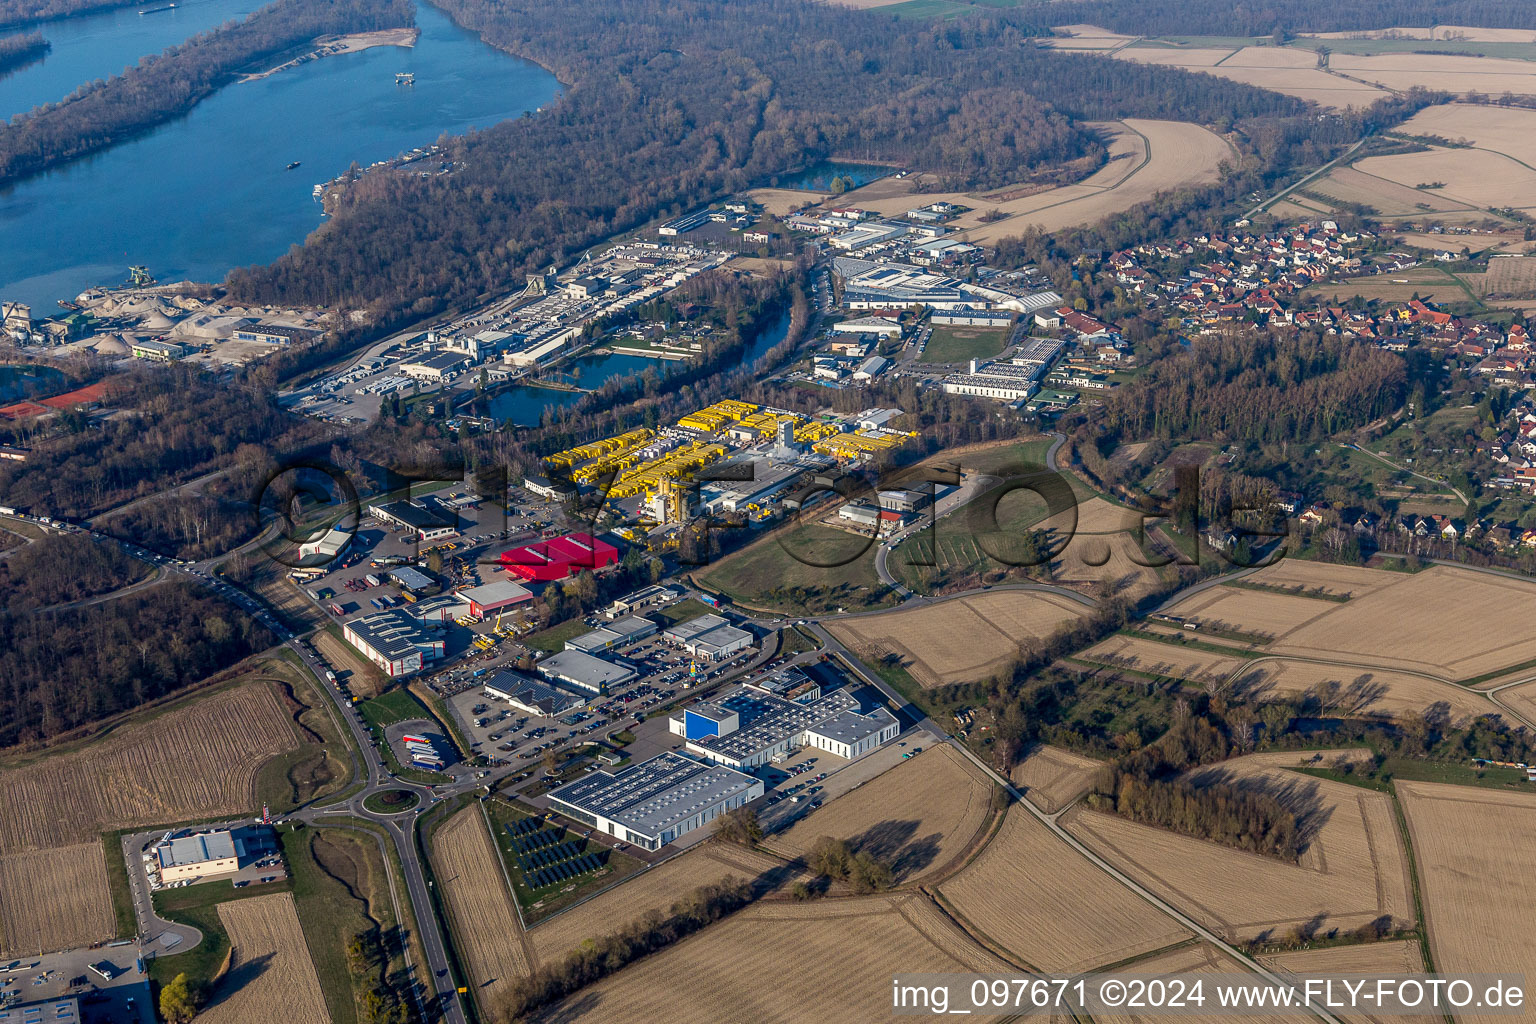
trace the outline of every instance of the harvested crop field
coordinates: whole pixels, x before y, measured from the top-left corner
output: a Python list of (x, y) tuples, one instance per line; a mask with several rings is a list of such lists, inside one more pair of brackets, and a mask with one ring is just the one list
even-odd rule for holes
[(1039, 746), (1011, 771), (1011, 781), (1024, 791), (1026, 798), (1048, 813), (1053, 813), (1082, 796), (1092, 785), (1097, 774), (1106, 767), (1104, 763), (1057, 747)]
[(984, 679), (1017, 659), (1022, 641), (1044, 639), (1088, 613), (1089, 609), (1071, 598), (1043, 592), (999, 591), (935, 603), (912, 609), (846, 619), (828, 624), (828, 630), (841, 642), (867, 659), (877, 661), (889, 654), (897, 654), (910, 674), (926, 687)]
[(1392, 571), (1289, 558), (1243, 577), (1248, 582), (1283, 588), (1299, 588), (1337, 596), (1358, 597), (1401, 581), (1403, 575)]
[(755, 905), (572, 996), (537, 1019), (564, 1024), (664, 1020), (672, 1024), (719, 1024), (726, 1021), (768, 1024), (810, 1024), (822, 1021), (869, 1021), (889, 1019), (891, 973), (960, 972), (994, 973), (1009, 970), (1007, 964), (983, 950), (920, 893), (847, 899), (827, 899), (808, 904), (772, 903)]
[(1133, 671), (1140, 674), (1181, 679), (1200, 685), (1226, 680), (1244, 664), (1244, 659), (1224, 656), (1195, 648), (1160, 642), (1133, 636), (1116, 635), (1081, 653), (1080, 657), (1085, 660)]
[(975, 841), (991, 817), (992, 784), (960, 754), (947, 745), (938, 745), (906, 760), (820, 809), (782, 834), (766, 839), (763, 845), (773, 852), (792, 859), (807, 854), (821, 835), (847, 840), (855, 850), (867, 850), (891, 866), (898, 882), (910, 882), (942, 872)]
[[(1359, 172), (1394, 182), (1424, 195), (1480, 207), (1530, 207), (1536, 199), (1536, 171), (1503, 154), (1471, 149), (1432, 148), (1425, 151), (1370, 157), (1356, 161), (1353, 167)], [(1420, 184), (1442, 186), (1433, 188), (1417, 188)]]
[(1011, 806), (1001, 830), (973, 862), (939, 888), (943, 897), (963, 918), (967, 926), (1030, 967), (1047, 972), (1076, 972), (1124, 960), (1183, 940), (1190, 934), (1173, 920), (1113, 880), (1037, 822), (1024, 807)]
[(564, 956), (588, 939), (609, 934), (652, 911), (665, 913), (674, 903), (697, 888), (733, 877), (752, 882), (759, 893), (783, 888), (798, 876), (778, 859), (741, 847), (711, 841), (695, 848), (548, 919), (529, 930), (528, 935), (538, 960), (544, 964)]
[(487, 1013), (514, 979), (529, 972), (520, 926), (497, 854), (478, 805), (472, 805), (460, 811), (436, 831), (431, 840), (432, 862), (451, 925), (453, 940), (467, 971), (469, 986), (482, 1010)]
[(152, 717), (135, 720), (81, 746), (0, 770), (0, 785), (10, 797), (6, 813), (0, 816), (0, 852), (60, 846), (95, 838), (102, 830), (244, 812), (253, 808), (256, 770), (274, 755), (303, 746), (303, 739), (271, 682), (256, 680), (186, 701)]
[(313, 961), (305, 943), (291, 892), (229, 901), (218, 905), (218, 915), (230, 938), (232, 956), (229, 970), (217, 984), (213, 1000), (197, 1018), (199, 1024), (244, 1024), (251, 1021), (283, 1020), (286, 1024), (330, 1024)]
[(102, 844), (98, 840), (69, 846), (0, 855), (0, 955), (13, 955), (40, 950), (83, 947), (115, 937), (115, 924)]
[[(1266, 755), (1227, 762), (1196, 774), (1193, 778), (1230, 781), (1261, 787), (1295, 809), (1306, 844), (1298, 864), (1241, 851), (1079, 807), (1070, 810), (1062, 821), (1070, 832), (1155, 893), (1232, 940), (1283, 936), (1295, 926), (1318, 919), (1323, 933), (1335, 928), (1349, 930), (1388, 914), (1400, 924), (1413, 918), (1406, 858), (1400, 844), (1389, 795), (1345, 784), (1302, 776), (1279, 767)], [(1294, 764), (1297, 755), (1279, 755)]]
[(1384, 216), (1420, 216), (1426, 212), (1478, 213), (1479, 209), (1472, 203), (1432, 190), (1422, 190), (1412, 187), (1421, 181), (1405, 184), (1367, 173), (1354, 166), (1339, 166), (1323, 178), (1307, 184), (1297, 195), (1312, 202), (1314, 193), (1339, 203), (1355, 203), (1371, 207)]
[[(1138, 961), (1110, 973), (1121, 978), (1154, 978), (1178, 974), (1183, 975), (1242, 974), (1246, 968), (1207, 942), (1184, 947)], [(1167, 1013), (1138, 1014), (1133, 1012), (1105, 1013), (1096, 1012), (1092, 1018), (1095, 1024), (1162, 1024), (1170, 1019)], [(1266, 1013), (1262, 1020), (1284, 1024), (1317, 1020), (1301, 1010), (1289, 1013)], [(1228, 1024), (1243, 1017), (1194, 1014), (1177, 1018), (1195, 1024)]]
[(1536, 164), (1536, 111), (1521, 108), (1457, 103), (1427, 107), (1402, 124), (1397, 130), (1410, 135), (1437, 136), (1452, 142), (1468, 142), (1475, 148), (1505, 155), (1529, 164)]
[(1208, 628), (1224, 628), (1258, 636), (1278, 637), (1318, 617), (1342, 607), (1339, 603), (1323, 599), (1227, 586), (1215, 586), (1171, 607), (1168, 612)]
[[(976, 244), (988, 244), (1005, 237), (1020, 235), (1031, 224), (1048, 231), (1093, 223), (1152, 198), (1157, 192), (1217, 181), (1220, 163), (1233, 155), (1226, 140), (1197, 124), (1173, 121), (1130, 119), (1094, 124), (1106, 135), (1109, 161), (1081, 182), (1052, 188), (1036, 185), (979, 193), (935, 192), (915, 194), (916, 180), (910, 177), (899, 182), (899, 190), (884, 180), (835, 198), (839, 206), (855, 206), (885, 215), (897, 215), (916, 205), (946, 200), (969, 209), (948, 223), (960, 239)], [(1004, 218), (984, 223), (983, 214), (1003, 214)]]
[(1396, 91), (1405, 91), (1415, 86), (1461, 94), (1475, 91), (1494, 96), (1507, 92), (1522, 95), (1536, 93), (1536, 62), (1469, 55), (1404, 53), (1363, 55), (1334, 52), (1330, 59), (1330, 68)]
[(1499, 709), (1487, 699), (1462, 686), (1401, 672), (1337, 666), (1297, 660), (1257, 659), (1246, 664), (1234, 683), (1234, 692), (1246, 698), (1260, 700), (1298, 696), (1313, 692), (1320, 683), (1332, 689), (1333, 714), (1396, 717), (1407, 713), (1430, 714), (1443, 711), (1451, 723), (1461, 725), (1480, 715), (1497, 713)]
[(1279, 92), (1332, 107), (1364, 107), (1387, 94), (1384, 89), (1318, 69), (1316, 52), (1303, 48), (1254, 46), (1232, 49), (1143, 45), (1126, 47), (1113, 54), (1119, 59), (1176, 66)]
[[(1415, 849), (1427, 923), (1430, 948), (1437, 970), (1448, 973), (1492, 970), (1536, 976), (1536, 951), (1527, 940), (1531, 907), (1536, 904), (1536, 878), (1529, 869), (1529, 851), (1536, 847), (1536, 795), (1425, 783), (1400, 781), (1395, 784)], [(1470, 1011), (1456, 1014), (1459, 1022), (1493, 1022), (1506, 1018)]]
[(1288, 633), (1264, 649), (1268, 652), (1303, 657), (1369, 661), (1372, 666), (1423, 671), (1451, 680), (1462, 680), (1536, 659), (1536, 635), (1529, 631), (1527, 610), (1536, 599), (1536, 583), (1455, 567), (1435, 566), (1350, 601)]
[(1089, 24), (1058, 25), (1055, 32), (1062, 33), (1046, 41), (1049, 45), (1066, 49), (1110, 49), (1132, 42), (1134, 37), (1121, 34)]
[[(1419, 943), (1414, 940), (1369, 943), (1282, 953), (1259, 957), (1261, 963), (1280, 974), (1300, 978), (1341, 974), (1359, 974), (1375, 976), (1423, 973), (1425, 968)], [(1424, 1021), (1423, 1017), (1397, 1016), (1381, 1013), (1338, 1013), (1341, 1020), (1367, 1022), (1371, 1024), (1407, 1024)]]

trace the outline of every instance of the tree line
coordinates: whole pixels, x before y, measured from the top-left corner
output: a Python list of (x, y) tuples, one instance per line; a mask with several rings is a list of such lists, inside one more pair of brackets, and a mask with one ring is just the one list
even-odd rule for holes
[(0, 614), (0, 747), (46, 740), (78, 726), (101, 720), (184, 688), (277, 642), (268, 630), (208, 592), (186, 581), (161, 585), (88, 607), (44, 613), (6, 611)]
[(667, 912), (653, 911), (622, 926), (612, 934), (586, 940), (562, 961), (541, 964), (530, 975), (516, 978), (496, 1006), (493, 1019), (499, 1024), (509, 1024), (526, 1019), (533, 1011), (612, 974), (632, 962), (683, 939), (747, 905), (754, 898), (751, 884), (739, 878), (729, 877), (719, 882), (698, 887), (674, 903)]
[(322, 35), (351, 33), (413, 25), (415, 11), (408, 0), (276, 0), (240, 22), (230, 22), (149, 58), (117, 76), (84, 84), (62, 100), (16, 116), (0, 128), (0, 183), (15, 181), (111, 146), (187, 112), (242, 70)]

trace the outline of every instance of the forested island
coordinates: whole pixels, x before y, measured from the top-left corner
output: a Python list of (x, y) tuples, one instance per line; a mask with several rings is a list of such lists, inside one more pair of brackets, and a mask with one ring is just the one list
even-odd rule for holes
[(183, 114), (251, 66), (326, 35), (342, 35), (413, 25), (415, 12), (410, 0), (277, 0), (237, 23), (233, 22), (197, 36), (110, 79), (86, 84), (58, 103), (45, 105), (0, 127), (0, 184), (38, 173), (115, 144)]
[(33, 32), (0, 38), (0, 76), (33, 62), (46, 55), (51, 48), (51, 44), (39, 32)]

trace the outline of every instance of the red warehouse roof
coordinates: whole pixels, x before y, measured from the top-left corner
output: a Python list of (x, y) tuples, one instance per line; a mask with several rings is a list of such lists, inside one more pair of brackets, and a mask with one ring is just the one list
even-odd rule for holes
[(616, 548), (585, 533), (575, 533), (508, 550), (501, 555), (501, 562), (508, 572), (526, 580), (544, 582), (560, 580), (584, 569), (597, 569), (615, 563), (619, 555)]

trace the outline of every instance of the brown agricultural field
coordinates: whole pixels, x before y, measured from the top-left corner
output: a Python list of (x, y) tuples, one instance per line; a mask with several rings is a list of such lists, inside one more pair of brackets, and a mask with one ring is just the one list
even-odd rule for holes
[(1536, 41), (1536, 33), (1528, 29), (1509, 29), (1446, 25), (1437, 25), (1430, 27), (1394, 27), (1384, 29), (1302, 33), (1305, 37), (1314, 38), (1350, 40), (1355, 39), (1400, 39), (1461, 40), (1475, 42), (1496, 42), (1529, 43)]
[(1198, 685), (1217, 684), (1230, 678), (1244, 663), (1242, 658), (1218, 655), (1199, 649), (1124, 635), (1115, 635), (1081, 653), (1078, 658), (1147, 675), (1176, 677)]
[(482, 1010), (488, 1012), (513, 980), (530, 972), (522, 931), (502, 869), (479, 805), (470, 805), (457, 813), (430, 838), (432, 861), (454, 939), (468, 975), (469, 986)]
[(1245, 664), (1234, 682), (1234, 692), (1248, 699), (1267, 700), (1277, 697), (1293, 697), (1313, 692), (1320, 683), (1334, 690), (1335, 713), (1395, 717), (1409, 712), (1422, 714), (1443, 711), (1452, 723), (1461, 725), (1478, 716), (1497, 713), (1499, 709), (1480, 694), (1458, 685), (1402, 672), (1335, 666), (1298, 660), (1257, 659)]
[(1104, 763), (1057, 747), (1039, 746), (1011, 771), (1011, 781), (1024, 792), (1027, 799), (1048, 813), (1053, 813), (1085, 794), (1092, 785), (1096, 776), (1106, 767)]
[[(1303, 199), (1311, 201), (1311, 194), (1316, 193), (1342, 203), (1356, 203), (1371, 207), (1384, 216), (1416, 217), (1431, 212), (1475, 214), (1481, 218), (1489, 216), (1474, 204), (1434, 190), (1423, 190), (1412, 187), (1429, 179), (1419, 179), (1407, 184), (1370, 174), (1354, 166), (1342, 166), (1334, 169), (1326, 176), (1305, 186)], [(1412, 277), (1412, 271), (1391, 275), (1397, 277)], [(1427, 270), (1436, 268), (1417, 268)]]
[[(1110, 973), (1121, 978), (1153, 978), (1181, 975), (1243, 974), (1246, 968), (1207, 942), (1183, 947), (1137, 961)], [(1142, 1014), (1131, 1012), (1104, 1013), (1096, 1011), (1091, 1019), (1097, 1024), (1162, 1024), (1170, 1019), (1167, 1013)], [(1288, 1013), (1268, 1013), (1261, 1019), (1276, 1024), (1298, 1024), (1317, 1020), (1311, 1015), (1301, 1010)], [(1193, 1024), (1228, 1024), (1250, 1018), (1214, 1015), (1193, 1014), (1179, 1016), (1179, 1021)]]
[(198, 1024), (245, 1024), (252, 1021), (282, 1020), (287, 1024), (330, 1024), (316, 971), (305, 942), (291, 892), (219, 903), (218, 914), (231, 942), (231, 967), (217, 984), (213, 1000), (197, 1018)]
[(377, 696), (379, 692), (374, 682), (386, 682), (379, 671), (346, 642), (324, 629), (313, 634), (313, 643), (318, 653), (336, 671), (338, 676), (360, 697)]
[(1058, 25), (1055, 30), (1059, 34), (1048, 41), (1049, 45), (1065, 49), (1111, 49), (1132, 42), (1134, 37), (1116, 33), (1096, 26), (1086, 24)]
[(271, 682), (254, 680), (184, 701), (149, 717), (132, 720), (91, 741), (62, 752), (40, 755), (0, 770), (0, 786), (9, 796), (6, 813), (0, 816), (0, 852), (54, 847), (91, 839), (109, 829), (247, 812), (255, 803), (254, 784), (257, 771), (270, 757), (303, 746), (303, 739)]
[(1215, 586), (1172, 606), (1168, 612), (1208, 628), (1225, 628), (1258, 636), (1278, 637), (1340, 607), (1339, 603), (1323, 599), (1227, 586)]
[(1522, 108), (1455, 103), (1427, 107), (1399, 126), (1397, 131), (1410, 135), (1435, 136), (1457, 143), (1466, 142), (1478, 149), (1507, 156), (1525, 163), (1536, 165), (1536, 111)]
[(665, 913), (674, 903), (697, 888), (733, 877), (749, 881), (759, 893), (783, 889), (799, 875), (777, 859), (748, 849), (719, 842), (708, 842), (628, 879), (618, 885), (536, 925), (527, 934), (539, 962), (547, 964), (564, 956), (585, 941), (613, 932), (653, 911)]
[(767, 839), (763, 845), (772, 852), (791, 859), (807, 854), (823, 834), (846, 840), (856, 849), (867, 850), (891, 866), (898, 882), (908, 883), (944, 873), (976, 840), (991, 817), (992, 784), (960, 754), (947, 745), (937, 745), (899, 763), (871, 781), (837, 799), (784, 832)]
[(1504, 296), (1531, 298), (1536, 295), (1536, 257), (1526, 256), (1490, 258), (1487, 271), (1480, 274), (1466, 274), (1462, 277), (1479, 297)]
[(1469, 55), (1400, 53), (1364, 55), (1335, 53), (1330, 58), (1331, 69), (1395, 91), (1405, 91), (1415, 86), (1461, 94), (1476, 92), (1494, 96), (1507, 92), (1519, 95), (1536, 94), (1536, 62)]
[[(1488, 971), (1536, 977), (1536, 951), (1527, 940), (1530, 908), (1536, 904), (1536, 878), (1529, 869), (1529, 851), (1536, 847), (1536, 795), (1425, 783), (1398, 781), (1396, 786), (1416, 854), (1431, 953), (1437, 970), (1446, 973)], [(1509, 1019), (1472, 1010), (1457, 1014), (1458, 1023), (1477, 1024)]]
[(894, 973), (964, 972), (993, 973), (1008, 971), (1008, 964), (982, 949), (921, 894), (821, 900), (806, 904), (778, 902), (755, 905), (566, 999), (536, 1019), (563, 1024), (606, 1024), (617, 1021), (666, 1021), (670, 1024), (720, 1024), (727, 1021), (760, 1024), (818, 1024), (825, 1021), (871, 1021), (888, 1019), (891, 1002), (890, 976)]
[[(948, 201), (970, 208), (948, 224), (958, 237), (974, 244), (991, 244), (1002, 238), (1019, 235), (1031, 224), (1049, 231), (1093, 223), (1152, 198), (1159, 192), (1216, 181), (1221, 163), (1233, 154), (1228, 142), (1203, 127), (1185, 122), (1130, 119), (1095, 124), (1108, 138), (1109, 162), (1079, 183), (1056, 187), (1028, 186), (980, 193), (922, 192), (920, 202)], [(854, 206), (890, 216), (915, 206), (918, 178), (910, 177), (895, 182), (881, 181), (835, 198), (839, 206)], [(982, 221), (982, 215), (1004, 214), (1002, 220)]]
[(1116, 882), (1050, 832), (1022, 806), (1011, 806), (1001, 830), (974, 861), (940, 887), (940, 893), (966, 926), (1025, 965), (1046, 972), (1076, 972), (1116, 962), (1181, 941), (1190, 935), (1182, 926)]
[(1274, 765), (1301, 761), (1295, 753), (1238, 759), (1194, 774), (1193, 778), (1233, 780), (1264, 788), (1296, 811), (1305, 844), (1299, 864), (1241, 851), (1079, 807), (1070, 809), (1062, 821), (1071, 833), (1161, 897), (1231, 940), (1286, 936), (1293, 928), (1311, 921), (1320, 921), (1321, 932), (1352, 929), (1388, 914), (1397, 923), (1412, 922), (1413, 914), (1406, 858), (1401, 847), (1389, 795), (1341, 783), (1302, 776)]
[(1113, 55), (1120, 59), (1182, 67), (1282, 93), (1330, 107), (1364, 107), (1387, 94), (1384, 89), (1318, 69), (1316, 53), (1308, 49), (1291, 47), (1251, 46), (1235, 50), (1144, 44), (1120, 49)]
[(984, 679), (1000, 670), (1018, 657), (1021, 642), (1044, 639), (1087, 614), (1088, 609), (1070, 598), (1048, 593), (1021, 591), (1000, 591), (939, 602), (914, 609), (845, 619), (828, 625), (829, 633), (862, 656), (874, 661), (893, 653), (901, 657), (907, 670), (925, 687)]
[[(1435, 147), (1425, 151), (1368, 157), (1355, 162), (1354, 168), (1360, 172), (1396, 183), (1425, 195), (1484, 208), (1512, 206), (1520, 209), (1536, 204), (1536, 171), (1502, 154), (1470, 149), (1448, 149)], [(1433, 188), (1417, 188), (1422, 184), (1444, 186)]]
[[(1359, 974), (1375, 976), (1424, 973), (1425, 967), (1419, 943), (1414, 940), (1369, 943), (1282, 953), (1261, 957), (1261, 963), (1277, 973), (1300, 979), (1322, 975)], [(1422, 1024), (1424, 1018), (1420, 1016), (1396, 1016), (1380, 1013), (1341, 1013), (1337, 1014), (1342, 1021), (1366, 1024)]]
[(1526, 611), (1536, 599), (1536, 583), (1455, 567), (1435, 566), (1414, 575), (1403, 575), (1398, 582), (1337, 606), (1329, 614), (1309, 621), (1265, 648), (1266, 652), (1306, 658), (1362, 661), (1383, 669), (1400, 668), (1425, 672), (1453, 681), (1488, 673), (1536, 659), (1536, 635), (1529, 630)]
[(115, 924), (102, 844), (95, 841), (52, 849), (0, 854), (0, 955), (14, 955), (46, 949), (83, 947), (115, 937)]

